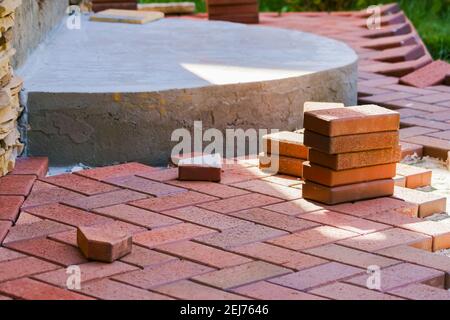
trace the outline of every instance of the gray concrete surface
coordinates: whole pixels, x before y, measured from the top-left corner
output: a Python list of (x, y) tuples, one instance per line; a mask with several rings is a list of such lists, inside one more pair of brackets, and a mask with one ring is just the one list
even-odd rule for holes
[(21, 66), (26, 60), (29, 55), (53, 29), (57, 25), (58, 25), (64, 16), (69, 2), (68, 0), (22, 0), (22, 4), (16, 11), (16, 15), (14, 31), (15, 34), (13, 46), (17, 51), (16, 55), (13, 58), (13, 67), (15, 68)]
[(184, 127), (192, 130), (194, 120), (201, 120), (205, 129), (243, 128), (292, 130), (301, 127), (303, 119), (303, 103), (308, 100), (342, 102), (349, 106), (357, 103), (357, 56), (351, 48), (340, 42), (306, 33), (258, 26), (250, 26), (220, 22), (167, 19), (145, 25), (133, 25), (90, 22), (83, 18), (81, 30), (68, 30), (63, 24), (56, 34), (32, 55), (20, 73), (25, 79), (29, 123), (28, 150), (30, 155), (46, 154), (54, 165), (68, 165), (82, 162), (89, 165), (101, 165), (134, 160), (155, 164), (165, 164), (174, 143), (169, 140), (173, 129)]

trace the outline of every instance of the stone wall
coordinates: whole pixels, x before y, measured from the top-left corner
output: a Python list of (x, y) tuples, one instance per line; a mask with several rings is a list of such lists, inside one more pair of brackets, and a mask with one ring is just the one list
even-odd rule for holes
[(54, 27), (55, 25), (59, 23), (64, 16), (70, 0), (22, 0), (22, 5), (16, 10), (15, 33), (13, 45), (17, 52), (12, 62), (14, 67), (19, 67), (24, 63), (26, 59)]

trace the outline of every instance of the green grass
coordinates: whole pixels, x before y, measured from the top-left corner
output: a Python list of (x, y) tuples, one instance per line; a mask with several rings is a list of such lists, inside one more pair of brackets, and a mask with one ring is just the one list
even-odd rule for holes
[[(415, 26), (424, 42), (435, 59), (441, 59), (450, 61), (450, 0), (399, 0), (398, 2), (404, 11)], [(326, 11), (355, 10), (367, 8), (370, 4), (390, 3), (394, 0), (260, 0), (260, 8), (262, 12), (267, 11), (276, 11), (280, 12), (297, 11)], [(138, 0), (143, 3), (160, 2), (171, 2), (194, 1), (192, 0)], [(198, 12), (205, 12), (206, 9), (204, 0), (195, 0)]]

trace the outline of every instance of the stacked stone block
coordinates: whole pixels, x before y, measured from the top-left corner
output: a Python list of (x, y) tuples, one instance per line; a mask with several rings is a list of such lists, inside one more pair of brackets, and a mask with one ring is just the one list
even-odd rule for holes
[(400, 159), (399, 132), (399, 125), (400, 117), (398, 113), (375, 105), (362, 106), (311, 111), (305, 113), (305, 145), (310, 147), (309, 164), (304, 166), (303, 174), (305, 181), (303, 192), (303, 198), (329, 204), (334, 204), (394, 195), (394, 182), (392, 178), (396, 176), (396, 164)]
[(17, 156), (21, 154), (24, 146), (20, 141), (20, 134), (18, 128), (17, 122), (22, 110), (19, 101), (19, 93), (22, 88), (23, 81), (17, 76), (15, 76), (11, 66), (11, 57), (15, 54), (15, 50), (11, 45), (13, 38), (13, 32), (16, 8), (21, 4), (21, 0), (0, 0), (0, 101), (0, 176), (5, 175), (13, 169)]
[(210, 20), (217, 20), (241, 23), (255, 24), (259, 23), (259, 4), (258, 0), (207, 0), (208, 14)]

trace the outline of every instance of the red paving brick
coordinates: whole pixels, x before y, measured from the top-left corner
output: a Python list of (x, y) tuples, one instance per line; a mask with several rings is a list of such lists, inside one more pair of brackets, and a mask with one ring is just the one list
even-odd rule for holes
[(280, 198), (286, 200), (292, 200), (296, 199), (301, 198), (301, 193), (296, 189), (295, 189), (277, 184), (275, 184), (261, 180), (253, 180), (249, 181), (235, 184), (233, 186), (254, 192), (263, 194), (274, 197)]
[(128, 205), (124, 204), (120, 204), (115, 206), (100, 208), (94, 210), (95, 212), (110, 218), (122, 221), (140, 226), (147, 228), (154, 228), (163, 227), (179, 223), (182, 221), (153, 212)]
[(47, 205), (25, 209), (25, 212), (29, 213), (40, 218), (45, 219), (51, 220), (72, 226), (76, 227), (81, 226), (86, 226), (90, 225), (107, 223), (113, 220), (99, 215), (93, 214), (83, 210), (75, 208), (60, 204), (50, 204), (52, 205)]
[(177, 187), (158, 182), (143, 178), (135, 176), (126, 176), (124, 177), (120, 177), (107, 180), (108, 182), (123, 188), (126, 188), (135, 191), (151, 195), (151, 196), (160, 197), (188, 191), (182, 188)]
[(401, 83), (403, 83), (414, 87), (423, 88), (432, 86), (440, 84), (445, 80), (447, 74), (450, 73), (450, 64), (444, 61), (439, 60), (434, 62), (400, 79)]
[(248, 191), (221, 184), (209, 182), (197, 181), (180, 181), (175, 180), (167, 182), (176, 186), (198, 192), (206, 194), (220, 198), (228, 198), (246, 194), (250, 193)]
[(387, 294), (368, 289), (345, 283), (338, 282), (315, 289), (309, 292), (314, 294), (335, 300), (403, 300), (402, 298)]
[(42, 179), (44, 182), (77, 192), (88, 196), (103, 193), (110, 192), (118, 189), (117, 188), (108, 184), (103, 183), (92, 179), (87, 178), (73, 174), (63, 174)]
[(5, 244), (20, 241), (48, 236), (48, 235), (70, 230), (73, 228), (63, 224), (48, 220), (44, 220), (34, 223), (21, 225), (17, 225), (11, 228), (7, 236), (4, 241)]
[(394, 197), (418, 205), (418, 216), (422, 218), (438, 213), (446, 212), (446, 197), (436, 194), (428, 192), (424, 192), (407, 188), (395, 187)]
[(32, 175), (8, 175), (0, 178), (0, 195), (26, 196), (30, 193), (34, 182), (36, 180), (36, 176)]
[(450, 300), (450, 292), (447, 290), (445, 290), (431, 286), (422, 284), (413, 284), (403, 287), (389, 291), (390, 294), (405, 298), (411, 300)]
[(270, 282), (291, 288), (304, 291), (308, 291), (317, 287), (329, 284), (330, 283), (348, 278), (365, 272), (365, 270), (334, 262), (331, 262), (326, 264), (321, 265), (308, 269), (269, 280)]
[(151, 248), (168, 243), (184, 240), (186, 240), (217, 232), (214, 230), (188, 223), (183, 223), (175, 225), (144, 232), (138, 234), (133, 237), (133, 242), (139, 245), (146, 247)]
[(216, 200), (218, 198), (196, 192), (190, 191), (184, 193), (158, 198), (153, 198), (137, 201), (130, 203), (134, 206), (153, 211), (160, 212), (164, 211), (197, 204), (210, 201)]
[(68, 200), (77, 199), (83, 197), (83, 195), (72, 191), (49, 184), (40, 181), (36, 181), (30, 194), (25, 201), (22, 208), (25, 208), (58, 202), (62, 202)]
[[(112, 276), (123, 273), (131, 272), (136, 270), (139, 268), (117, 261), (110, 264), (101, 263), (97, 262), (91, 262), (79, 265), (78, 266), (81, 272), (81, 286), (83, 286), (90, 281)], [(63, 288), (67, 287), (68, 274), (66, 272), (66, 268), (60, 269), (43, 273), (32, 277), (36, 279), (47, 283), (53, 285)]]
[(305, 250), (303, 252), (311, 255), (341, 263), (353, 266), (367, 269), (369, 266), (376, 265), (381, 267), (381, 268), (397, 264), (398, 264), (402, 261), (389, 258), (383, 257), (379, 255), (357, 250), (350, 248), (334, 244), (327, 245)]
[(409, 245), (426, 250), (431, 251), (432, 247), (432, 237), (426, 235), (397, 228), (387, 230), (343, 240), (338, 242), (338, 244), (365, 251), (372, 252), (400, 245)]
[(8, 221), (0, 221), (0, 245), (4, 240), (4, 239), (8, 233), (10, 228), (11, 228), (12, 224), (12, 222)]
[(16, 279), (36, 274), (45, 272), (59, 268), (57, 265), (32, 257), (25, 257), (25, 258), (10, 260), (12, 261), (5, 261), (0, 263), (0, 282)]
[(176, 257), (167, 255), (162, 253), (135, 245), (134, 245), (131, 253), (120, 259), (123, 262), (143, 268), (149, 267), (151, 266), (160, 265), (171, 261), (178, 260)]
[(16, 299), (27, 300), (92, 300), (94, 299), (71, 291), (66, 290), (43, 283), (42, 282), (27, 278), (24, 278), (6, 282), (0, 284), (0, 292), (8, 295)]
[(75, 174), (83, 176), (93, 179), (98, 180), (105, 180), (119, 177), (149, 173), (158, 169), (138, 163), (128, 163), (114, 166), (104, 167), (81, 171)]
[(278, 285), (264, 281), (259, 282), (243, 286), (242, 286), (232, 290), (239, 294), (252, 298), (260, 300), (327, 300), (318, 296), (317, 296)]
[(250, 262), (251, 259), (226, 251), (190, 241), (182, 241), (156, 247), (155, 250), (168, 254), (196, 262), (215, 268), (225, 268)]
[(214, 269), (202, 265), (187, 261), (174, 261), (158, 266), (152, 267), (137, 271), (132, 272), (128, 272), (122, 275), (113, 276), (113, 279), (123, 283), (129, 284), (133, 286), (145, 289), (151, 289), (162, 285), (171, 283), (180, 280), (188, 279), (195, 276), (213, 271)]
[(303, 199), (295, 200), (267, 206), (263, 208), (265, 209), (292, 216), (302, 215), (303, 213), (310, 212), (324, 209), (324, 205), (316, 203)]
[(83, 286), (80, 293), (97, 298), (103, 300), (168, 300), (172, 299), (167, 296), (160, 294), (141, 289), (128, 285), (111, 280), (107, 279), (102, 279), (102, 280)]
[(305, 269), (328, 262), (328, 261), (320, 258), (305, 254), (264, 243), (259, 242), (233, 248), (232, 250), (238, 253), (252, 258), (261, 260), (295, 270), (300, 270)]
[(34, 239), (16, 242), (6, 246), (9, 248), (21, 252), (28, 255), (47, 260), (56, 264), (67, 266), (79, 264), (88, 262), (84, 257), (83, 257), (78, 249), (66, 244), (64, 244), (51, 240), (43, 238)]
[(420, 221), (422, 222), (417, 222), (405, 224), (401, 225), (400, 227), (405, 229), (424, 234), (428, 235), (433, 237), (433, 251), (436, 251), (450, 248), (450, 224), (446, 224), (433, 221)]
[(24, 255), (20, 253), (6, 248), (0, 247), (0, 262), (9, 261), (20, 258), (24, 258), (25, 257)]
[(182, 280), (177, 282), (165, 285), (160, 286), (153, 289), (155, 291), (177, 299), (186, 300), (245, 300), (249, 298), (224, 291), (190, 281), (186, 280)]
[(178, 178), (178, 168), (172, 168), (168, 169), (156, 170), (153, 171), (136, 173), (137, 176), (145, 178), (156, 181), (165, 182), (165, 181), (174, 180)]
[(243, 210), (252, 208), (257, 207), (261, 207), (280, 202), (283, 200), (272, 197), (264, 195), (253, 193), (254, 194), (244, 195), (240, 196), (211, 202), (198, 205), (201, 207), (210, 210), (225, 214)]
[(279, 230), (259, 225), (253, 224), (246, 224), (230, 229), (225, 230), (220, 233), (216, 233), (196, 238), (195, 240), (202, 243), (213, 246), (226, 249), (255, 242), (268, 240), (274, 238), (287, 234), (286, 232)]
[(5, 220), (13, 222), (15, 222), (19, 213), (20, 208), (25, 198), (21, 196), (0, 196), (0, 220)]
[(11, 174), (14, 175), (34, 175), (39, 178), (43, 178), (47, 174), (48, 168), (48, 158), (44, 157), (31, 157), (29, 158), (18, 158), (16, 161), (15, 167)]
[[(374, 289), (383, 292), (388, 292), (403, 286), (416, 283), (424, 283), (434, 285), (432, 286), (443, 288), (445, 275), (443, 272), (428, 268), (407, 263), (401, 264), (385, 268), (381, 270), (382, 279), (380, 283), (381, 287)], [(363, 287), (366, 287), (368, 278), (372, 275), (365, 274), (348, 279), (346, 282)]]
[(215, 271), (194, 277), (193, 279), (198, 282), (221, 289), (231, 289), (240, 286), (258, 281), (265, 280), (292, 272), (291, 270), (261, 261), (255, 261), (233, 267), (227, 268), (221, 270)]
[(303, 231), (288, 235), (283, 236), (267, 241), (269, 243), (279, 246), (294, 250), (301, 250), (315, 247), (335, 242), (344, 239), (354, 237), (359, 235), (356, 233), (328, 226), (319, 227)]

